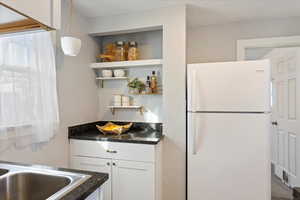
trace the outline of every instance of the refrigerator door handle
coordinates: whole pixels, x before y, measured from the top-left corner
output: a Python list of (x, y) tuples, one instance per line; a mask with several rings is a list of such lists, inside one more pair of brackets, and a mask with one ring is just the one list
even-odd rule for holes
[(196, 155), (197, 153), (197, 125), (195, 117), (193, 117), (193, 134), (192, 139), (193, 137), (192, 141), (193, 140), (192, 144), (193, 142), (193, 146), (192, 151), (193, 155)]

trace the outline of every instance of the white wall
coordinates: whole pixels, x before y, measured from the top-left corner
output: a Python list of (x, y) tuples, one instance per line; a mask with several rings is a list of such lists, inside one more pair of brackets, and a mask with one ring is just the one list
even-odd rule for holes
[(163, 92), (163, 121), (164, 125), (163, 130), (165, 137), (163, 141), (163, 188), (163, 200), (181, 200), (185, 199), (185, 176), (186, 172), (185, 168), (186, 158), (185, 154), (186, 142), (186, 116), (185, 91), (186, 47), (186, 10), (185, 6), (179, 6), (170, 8), (158, 9), (151, 11), (132, 14), (91, 19), (89, 22), (91, 26), (90, 33), (104, 33), (122, 30), (128, 30), (163, 26)]
[[(97, 92), (95, 82), (95, 76), (88, 66), (90, 62), (94, 59), (95, 43), (85, 33), (87, 23), (81, 16), (74, 16), (73, 33), (82, 39), (83, 45), (80, 54), (76, 57), (65, 57), (62, 52), (59, 46), (57, 49), (57, 74), (60, 115), (60, 129), (56, 136), (49, 142), (39, 146), (38, 148), (32, 148), (30, 147), (19, 149), (12, 147), (0, 153), (0, 160), (5, 160), (17, 162), (32, 163), (66, 167), (68, 164), (68, 147), (67, 128), (68, 126), (84, 122), (88, 122), (97, 120), (97, 111), (98, 107), (97, 100)], [(66, 23), (66, 17), (63, 18), (64, 24), (63, 29)], [(63, 5), (64, 10), (67, 10), (65, 5)], [(68, 14), (64, 12), (65, 15)]]
[(217, 25), (204, 26), (189, 28), (187, 33), (188, 37), (188, 46), (187, 51), (188, 63), (205, 62), (212, 62), (231, 61), (236, 60), (236, 41), (240, 39), (248, 39), (257, 38), (272, 37), (287, 36), (300, 35), (300, 20), (299, 16), (294, 18), (288, 18), (272, 20), (265, 20), (233, 23)]

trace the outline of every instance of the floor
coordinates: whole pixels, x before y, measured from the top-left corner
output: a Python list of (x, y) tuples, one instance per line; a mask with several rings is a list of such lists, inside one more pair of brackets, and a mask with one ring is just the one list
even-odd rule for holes
[(272, 173), (272, 200), (291, 200), (293, 199), (292, 194), (292, 190), (286, 186)]

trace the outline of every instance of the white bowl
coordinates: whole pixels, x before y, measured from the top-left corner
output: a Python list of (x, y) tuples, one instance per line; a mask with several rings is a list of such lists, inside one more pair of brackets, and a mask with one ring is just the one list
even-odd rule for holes
[(102, 76), (105, 77), (112, 77), (113, 73), (112, 74), (112, 70), (102, 70)]
[(117, 77), (125, 77), (125, 71), (121, 69), (117, 69), (119, 70), (114, 70), (114, 76)]

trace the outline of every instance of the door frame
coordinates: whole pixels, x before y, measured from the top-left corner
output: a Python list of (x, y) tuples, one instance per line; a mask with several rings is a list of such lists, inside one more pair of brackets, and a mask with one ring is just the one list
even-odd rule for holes
[[(263, 38), (251, 39), (241, 40), (237, 40), (236, 46), (237, 50), (236, 54), (237, 58), (237, 60), (241, 61), (246, 60), (246, 51), (247, 49), (256, 48), (271, 48), (290, 47), (299, 47), (300, 45), (300, 36), (290, 36), (288, 37), (279, 37)], [(276, 164), (275, 166), (275, 175), (276, 173)], [(281, 179), (283, 178), (280, 175)]]
[(253, 39), (237, 40), (236, 48), (237, 50), (237, 59), (238, 61), (242, 61), (245, 60), (246, 54), (246, 49), (251, 48), (263, 48), (265, 47), (270, 48), (287, 47), (291, 47), (300, 46), (300, 36), (289, 36), (287, 37), (279, 37), (261, 38)]

